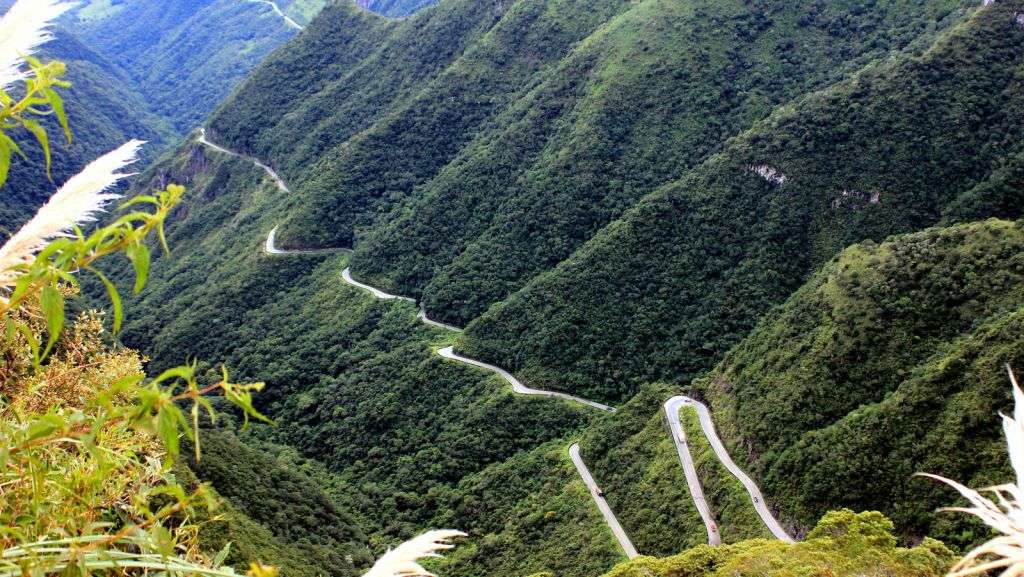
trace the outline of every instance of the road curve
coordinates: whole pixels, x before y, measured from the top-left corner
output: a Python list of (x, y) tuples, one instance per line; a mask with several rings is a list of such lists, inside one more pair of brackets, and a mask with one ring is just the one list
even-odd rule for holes
[(388, 293), (371, 286), (355, 280), (351, 275), (351, 267), (343, 269), (342, 277), (345, 282), (353, 286), (371, 293), (376, 298), (382, 300), (398, 300), (416, 303), (415, 299)]
[[(437, 351), (441, 357), (495, 372), (508, 382), (516, 393), (527, 395), (543, 396), (562, 399), (583, 404), (603, 411), (614, 412), (614, 408), (603, 404), (562, 393), (535, 389), (528, 387), (507, 371), (496, 366), (460, 356), (454, 352), (454, 347), (447, 347)], [(573, 444), (569, 450), (572, 460), (603, 516), (607, 524), (629, 559), (639, 556), (631, 541), (598, 489), (596, 483), (579, 454), (578, 444)], [(198, 142), (222, 153), (249, 160), (266, 172), (283, 192), (290, 192), (287, 186), (274, 170), (254, 158), (240, 154), (210, 142), (206, 137), (205, 128), (200, 128)], [(415, 299), (391, 294), (355, 280), (352, 276), (350, 267), (346, 267), (342, 273), (342, 278), (346, 283), (366, 291), (381, 300), (398, 300), (416, 303)], [(276, 255), (314, 254), (338, 251), (350, 251), (350, 249), (286, 250), (276, 247), (277, 226), (268, 233), (264, 248), (266, 253)], [(420, 304), (418, 319), (428, 325), (456, 332), (462, 332), (460, 328), (430, 319), (424, 305)]]
[(493, 365), (461, 356), (454, 352), (454, 347), (448, 347), (438, 350), (438, 354), (443, 357), (497, 373), (512, 386), (515, 393), (527, 395), (552, 397), (579, 403), (607, 412), (614, 412), (615, 408), (596, 402), (559, 392), (536, 389), (526, 386), (513, 375), (505, 370)]
[(721, 545), (721, 540), (718, 526), (710, 510), (703, 492), (702, 486), (687, 443), (686, 436), (679, 419), (679, 411), (681, 407), (682, 397), (673, 397), (666, 402), (664, 406), (671, 433), (684, 473), (691, 497), (705, 525), (708, 537), (708, 543), (713, 546)]
[(272, 168), (253, 157), (242, 154), (228, 149), (211, 142), (206, 137), (206, 127), (200, 127), (197, 142), (221, 153), (245, 159), (251, 162), (266, 172), (282, 192), (291, 193), (291, 191), (281, 177)]
[(288, 26), (298, 30), (303, 30), (303, 27), (283, 12), (275, 2), (268, 0), (248, 0), (249, 2), (262, 4), (266, 4), (272, 7), (273, 11), (285, 21)]
[(738, 479), (745, 488), (755, 509), (765, 525), (776, 538), (785, 542), (793, 543), (793, 539), (784, 529), (768, 508), (756, 483), (739, 468), (731, 458), (717, 434), (710, 412), (704, 404), (686, 396), (675, 396), (666, 401), (664, 406), (678, 453), (685, 472), (692, 497), (707, 528), (709, 544), (716, 545), (721, 543), (717, 526), (706, 503), (679, 418), (679, 411), (684, 407), (693, 407), (697, 412), (703, 433), (718, 458), (734, 477)]
[(417, 318), (422, 322), (428, 325), (454, 332), (464, 332), (461, 328), (441, 322), (433, 320), (429, 318), (424, 304), (421, 303)]
[(344, 248), (308, 249), (281, 249), (276, 246), (276, 234), (279, 227), (275, 227), (268, 235), (264, 246), (264, 250), (267, 254), (276, 255), (318, 255), (342, 252), (347, 253), (351, 252), (352, 249)]
[(617, 519), (582, 458), (580, 454), (579, 443), (574, 443), (569, 448), (569, 455), (579, 474), (588, 489), (591, 496), (601, 512), (607, 524), (628, 558), (633, 559), (639, 555), (635, 547)]
[[(707, 504), (678, 415), (683, 406), (692, 406), (697, 410), (703, 432), (719, 459), (747, 490), (752, 502), (765, 525), (779, 540), (794, 542), (768, 509), (758, 487), (732, 460), (718, 436), (709, 411), (705, 405), (686, 396), (677, 396), (667, 400), (664, 406), (672, 434), (692, 497), (706, 527), (709, 544), (718, 546), (721, 542), (718, 527)], [(461, 356), (454, 352), (454, 347), (446, 347), (437, 351), (441, 357), (498, 373), (519, 394), (552, 397), (579, 403), (607, 412), (615, 412), (614, 408), (603, 404), (558, 392), (534, 389), (525, 385), (509, 372), (496, 366)], [(580, 457), (578, 445), (574, 444), (570, 449), (570, 455), (578, 471), (590, 490), (607, 523), (630, 559), (638, 553), (605, 501), (597, 492), (596, 483)], [(273, 169), (255, 158), (232, 151), (209, 141), (206, 137), (206, 128), (201, 126), (197, 141), (219, 152), (248, 160), (265, 171), (281, 191), (290, 193), (288, 186)], [(342, 278), (346, 283), (366, 291), (381, 300), (398, 300), (416, 303), (415, 299), (391, 294), (355, 280), (349, 267), (342, 272)], [(277, 226), (268, 235), (264, 248), (266, 253), (276, 255), (318, 254), (351, 250), (342, 249), (283, 250), (276, 246)], [(422, 303), (419, 308), (418, 319), (428, 325), (460, 333), (460, 328), (430, 319)]]

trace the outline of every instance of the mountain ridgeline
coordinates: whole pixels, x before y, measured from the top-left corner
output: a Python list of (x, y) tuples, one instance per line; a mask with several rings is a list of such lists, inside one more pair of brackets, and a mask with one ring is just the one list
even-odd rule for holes
[[(1024, 118), (1022, 0), (979, 6), (974, 1), (443, 0), (401, 19), (389, 19), (348, 1), (331, 2), (285, 47), (270, 54), (217, 109), (206, 125), (207, 138), (241, 157), (190, 140), (147, 170), (138, 184), (181, 182), (192, 192), (167, 231), (174, 254), (154, 257), (149, 288), (127, 304), (124, 342), (149, 354), (156, 371), (191, 358), (224, 360), (243, 379), (267, 381), (258, 406), (279, 422), (235, 437), (218, 430), (210, 461), (193, 469), (226, 497), (235, 514), (226, 531), (254, 525), (284, 563), (306, 555), (313, 570), (345, 575), (364, 563), (363, 542), (375, 554), (427, 527), (458, 527), (472, 536), (437, 567), (444, 576), (600, 575), (625, 558), (566, 453), (574, 441), (640, 553), (667, 557), (709, 540), (664, 421), (663, 402), (684, 393), (706, 401), (731, 455), (763, 488), (764, 499), (791, 533), (811, 540), (792, 548), (794, 563), (868, 545), (822, 535), (870, 534), (895, 574), (937, 574), (950, 552), (929, 539), (911, 551), (895, 547), (931, 535), (964, 547), (985, 535), (977, 524), (933, 513), (956, 495), (911, 474), (928, 470), (985, 485), (1004, 480), (1009, 472), (999, 444), (996, 412), (1010, 407), (1003, 364), (1022, 365), (1024, 149), (1017, 134)], [(743, 487), (717, 459), (691, 409), (678, 415), (723, 542), (745, 544), (625, 565), (615, 574), (673, 574), (678, 563), (702, 576), (780, 554), (787, 545), (756, 540), (768, 535)], [(514, 394), (504, 379), (437, 355), (444, 346), (515, 372), (527, 385), (619, 405), (612, 415), (563, 400)], [(357, 280), (421, 302), (381, 301), (338, 278), (347, 267)], [(295, 472), (267, 493), (230, 489), (253, 486), (260, 470)], [(315, 503), (326, 503), (342, 529), (313, 531)], [(419, 304), (434, 318), (467, 328), (460, 333), (422, 323)], [(250, 158), (272, 165), (292, 192), (279, 189)], [(276, 228), (277, 247), (323, 252), (266, 254), (267, 234)], [(879, 510), (895, 522), (839, 511), (843, 507)], [(330, 547), (352, 555), (340, 570)], [(291, 510), (286, 495), (306, 491)], [(282, 508), (278, 522), (263, 501)]]
[(1024, 47), (1024, 30), (1014, 24), (1014, 7), (1003, 4), (980, 12), (945, 35), (924, 54), (875, 64), (846, 81), (795, 101), (728, 143), (723, 151), (673, 183), (649, 195), (570, 258), (476, 320), (466, 333), (465, 350), (519, 371), (530, 380), (599, 398), (627, 398), (640, 383), (663, 379), (685, 383), (707, 369), (752, 328), (759, 317), (796, 290), (812, 272), (849, 244), (938, 225), (993, 216), (1019, 218), (1024, 194), (1021, 189), (1023, 150), (1012, 134), (1024, 116), (1019, 61), (1012, 56)]

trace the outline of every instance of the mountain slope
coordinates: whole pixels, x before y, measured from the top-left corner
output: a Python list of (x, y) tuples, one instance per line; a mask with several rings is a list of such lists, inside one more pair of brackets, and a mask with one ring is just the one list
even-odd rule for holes
[[(1024, 363), (1024, 290), (1024, 224), (996, 219), (893, 237), (882, 244), (869, 242), (849, 248), (825, 266), (780, 307), (770, 313), (711, 373), (688, 386), (646, 387), (614, 418), (589, 429), (581, 445), (614, 505), (622, 509), (629, 502), (651, 503), (622, 517), (640, 547), (658, 555), (692, 545), (693, 536), (671, 530), (680, 523), (659, 521), (659, 512), (687, 510), (691, 499), (680, 480), (666, 491), (663, 476), (647, 472), (679, 469), (676, 452), (658, 445), (669, 438), (660, 404), (675, 393), (704, 396), (711, 406), (715, 423), (734, 459), (758, 481), (767, 501), (796, 535), (803, 535), (825, 512), (842, 507), (882, 511), (896, 523), (896, 534), (910, 543), (925, 534), (962, 548), (988, 534), (973, 519), (934, 513), (937, 508), (955, 503), (958, 495), (944, 485), (912, 476), (918, 472), (936, 472), (982, 487), (999, 483), (1010, 474), (997, 414), (1012, 407), (1004, 365)], [(741, 512), (751, 504), (745, 492), (728, 490), (733, 478), (707, 471), (700, 478), (724, 536), (758, 527)]]
[[(376, 50), (354, 66), (338, 70), (329, 67), (324, 77), (306, 68), (284, 77), (286, 85), (304, 86), (300, 79), (314, 74), (318, 83), (329, 82), (324, 89), (285, 111), (272, 104), (275, 99), (259, 96), (261, 86), (282, 84), (277, 61), (268, 62), (210, 124), (210, 129), (224, 141), (241, 150), (249, 150), (277, 165), (295, 181), (303, 202), (283, 225), (279, 238), (285, 246), (351, 246), (357, 226), (369, 224), (420, 183), (433, 175), (519, 92), (527, 90), (538, 72), (556, 64), (568, 49), (630, 3), (619, 0), (583, 3), (572, 0), (525, 0), (513, 3), (458, 0), (444, 3), (396, 24)], [(312, 39), (297, 46), (295, 60), (316, 47)], [(263, 143), (256, 146), (246, 134), (261, 131)], [(271, 102), (249, 106), (252, 100)], [(336, 7), (340, 14), (352, 8)]]
[(849, 244), (865, 238), (882, 239), (891, 234), (920, 229), (944, 220), (967, 220), (991, 216), (1017, 217), (1021, 206), (1021, 144), (1012, 134), (1024, 115), (1018, 54), (1024, 42), (1024, 31), (1013, 22), (1020, 2), (1005, 2), (981, 10), (919, 57), (901, 58), (869, 68), (851, 80), (799, 100), (728, 144), (725, 150), (677, 182), (654, 193), (565, 262), (469, 325), (462, 349), (515, 370), (529, 382), (604, 399), (627, 398), (640, 383), (663, 379), (684, 383), (710, 367), (753, 327), (759, 316), (794, 292), (813, 270)]
[(264, 56), (297, 32), (265, 5), (244, 1), (222, 0), (172, 0), (168, 2), (151, 2), (147, 0), (129, 0), (115, 4), (99, 0), (94, 0), (67, 17), (68, 25), (90, 47), (124, 69), (155, 111), (171, 121), (179, 131), (186, 132), (196, 126)]
[(37, 208), (70, 176), (78, 172), (86, 163), (133, 138), (147, 141), (143, 162), (152, 158), (177, 137), (176, 132), (147, 106), (145, 98), (133, 90), (127, 77), (108, 61), (89, 49), (65, 30), (57, 30), (53, 41), (47, 44), (41, 55), (44, 61), (51, 59), (61, 60), (68, 65), (66, 78), (73, 86), (61, 91), (74, 139), (69, 146), (58, 123), (49, 121), (43, 123), (49, 132), (53, 155), (52, 182), (47, 178), (42, 152), (32, 136), (25, 131), (16, 131), (11, 135), (21, 144), (29, 159), (14, 158), (8, 181), (0, 192), (4, 199), (0, 206), (0, 241), (5, 239), (34, 213)]
[[(703, 528), (685, 503), (678, 464), (664, 461), (672, 440), (658, 434), (657, 397), (709, 369), (767, 313), (848, 244), (952, 220), (1011, 214), (1020, 207), (1019, 62), (1022, 34), (1013, 21), (1017, 2), (982, 10), (951, 31), (940, 31), (964, 16), (960, 2), (899, 2), (859, 12), (843, 1), (799, 4), (543, 0), (495, 1), (448, 0), (403, 21), (388, 21), (343, 2), (331, 6), (285, 50), (277, 52), (225, 102), (208, 124), (210, 139), (278, 167), (295, 194), (277, 188), (248, 160), (188, 142), (151, 169), (141, 182), (183, 182), (192, 192), (168, 229), (174, 253), (154, 260), (150, 287), (129, 308), (124, 341), (152, 355), (155, 371), (191, 357), (226, 361), (237, 378), (268, 381), (259, 406), (280, 421), (277, 428), (256, 430), (252, 448), (267, 442), (294, 450), (326, 492), (364, 527), (375, 553), (429, 526), (469, 528), (474, 537), (448, 561), (449, 575), (512, 575), (551, 568), (571, 577), (596, 574), (622, 556), (563, 452), (580, 437), (596, 477), (613, 489), (609, 498), (648, 551), (660, 553), (701, 541)], [(516, 370), (538, 385), (620, 400), (652, 381), (667, 380), (612, 417), (554, 400), (513, 395), (503, 380), (437, 356), (456, 336), (420, 323), (412, 302), (379, 302), (337, 279), (351, 261), (359, 278), (399, 285), (399, 269), (436, 284), (444, 277), (426, 263), (460, 242), (488, 260), (443, 297), (466, 317), (553, 261), (520, 257), (517, 239), (519, 222), (527, 224), (523, 247), (556, 247), (543, 258), (584, 248), (473, 323), (459, 346)], [(811, 494), (820, 478), (796, 458), (763, 463), (749, 455), (776, 500), (782, 479), (793, 470)], [(710, 502), (729, 510), (722, 533), (738, 538), (755, 534), (729, 486), (708, 490)], [(356, 241), (357, 254), (267, 255), (261, 251), (268, 233), (281, 223), (281, 244), (339, 249)], [(847, 76), (852, 68), (906, 46), (909, 52), (875, 63), (859, 76), (770, 112), (776, 103)], [(825, 504), (809, 493), (784, 502), (787, 519), (802, 526)], [(406, 246), (395, 223), (419, 223), (451, 216), (464, 228), (414, 229)], [(694, 446), (708, 480), (724, 478), (703, 446)], [(724, 78), (712, 78), (680, 54), (705, 55)], [(724, 426), (737, 449), (748, 435), (727, 412)], [(778, 47), (783, 32), (804, 29), (807, 46)], [(737, 48), (682, 41), (712, 39), (726, 29)], [(373, 276), (372, 250), (397, 247)], [(901, 529), (912, 534), (926, 525), (901, 512)], [(806, 453), (823, 456), (835, 445), (824, 437)], [(548, 201), (586, 218), (559, 220)], [(511, 261), (514, 282), (503, 289), (499, 277)], [(681, 102), (662, 102), (659, 93), (681, 90)], [(624, 215), (587, 242), (586, 237), (617, 215)], [(934, 343), (957, 341), (959, 325)], [(777, 68), (803, 83), (786, 87)], [(444, 216), (445, 198), (464, 202)], [(441, 303), (441, 284), (427, 303)], [(808, 57), (788, 63), (787, 51)]]
[(911, 476), (917, 472), (938, 472), (982, 487), (1009, 477), (1009, 471), (996, 414), (1012, 406), (1004, 366), (1024, 363), (1024, 223), (992, 220), (899, 237), (878, 245), (867, 243), (849, 249), (817, 275), (727, 356), (722, 365), (695, 385), (707, 394), (737, 448), (751, 459), (783, 513), (806, 525), (825, 510), (839, 506), (887, 511), (904, 534), (928, 534), (965, 543), (981, 535), (964, 533), (965, 519), (930, 513), (953, 499), (951, 490)]
[(438, 0), (357, 0), (357, 4), (371, 11), (390, 17), (401, 17), (408, 16), (423, 8), (434, 4)]
[(230, 432), (204, 428), (202, 432), (202, 459), (189, 459), (188, 469), (180, 472), (189, 484), (199, 485), (197, 475), (210, 485), (225, 506), (223, 521), (204, 524), (202, 536), (204, 544), (218, 550), (230, 541), (232, 550), (227, 560), (230, 565), (243, 566), (255, 559), (279, 567), (285, 576), (308, 576), (329, 575), (343, 577), (358, 575), (373, 562), (367, 550), (367, 539), (352, 517), (341, 511), (313, 480), (279, 463), (261, 448), (257, 450), (242, 443)]
[[(451, 342), (449, 333), (420, 324), (413, 304), (382, 302), (337, 280), (345, 265), (345, 255), (277, 256), (262, 254), (264, 240), (287, 198), (252, 163), (190, 143), (152, 168), (140, 182), (180, 181), (189, 187), (191, 196), (167, 231), (173, 255), (154, 258), (149, 289), (127, 306), (123, 342), (151, 354), (153, 372), (179, 362), (182, 357), (222, 360), (233, 370), (233, 378), (267, 381), (267, 388), (258, 396), (259, 407), (278, 421), (276, 428), (259, 430), (261, 438), (294, 448), (323, 474), (317, 480), (365, 529), (375, 554), (433, 524), (438, 511), (453, 511), (452, 526), (503, 534), (506, 519), (517, 516), (518, 500), (475, 495), (484, 480), (500, 475), (500, 495), (527, 494), (539, 482), (538, 505), (563, 510), (564, 514), (548, 523), (548, 532), (533, 558), (521, 557), (517, 542), (505, 534), (498, 544), (461, 555), (452, 575), (470, 575), (473, 568), (500, 560), (509, 575), (516, 560), (539, 566), (571, 536), (589, 544), (587, 555), (574, 560), (566, 575), (596, 574), (622, 559), (586, 493), (566, 485), (574, 481), (566, 459), (539, 471), (531, 466), (550, 462), (551, 448), (536, 454), (535, 449), (580, 429), (603, 413), (560, 401), (513, 394), (504, 381), (488, 373), (443, 360), (434, 350)], [(120, 282), (130, 282), (122, 273), (110, 272)]]
[(406, 294), (423, 294), (429, 309), (442, 319), (462, 325), (561, 260), (643, 196), (716, 152), (725, 140), (769, 113), (775, 105), (829, 82), (928, 33), (921, 25), (955, 12), (958, 2), (892, 3), (866, 11), (848, 11), (844, 4), (648, 0), (634, 5), (575, 48), (487, 131), (482, 133), (420, 191), (358, 245), (354, 263), (355, 271)]

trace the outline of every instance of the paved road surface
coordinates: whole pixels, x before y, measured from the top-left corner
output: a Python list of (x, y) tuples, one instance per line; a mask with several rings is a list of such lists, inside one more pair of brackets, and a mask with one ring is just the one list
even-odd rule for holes
[(464, 330), (458, 327), (433, 320), (429, 318), (424, 304), (421, 303), (418, 315), (418, 319), (422, 322), (428, 325), (448, 330), (454, 332), (461, 332)]
[(416, 303), (415, 299), (397, 295), (390, 294), (369, 285), (356, 281), (351, 275), (351, 268), (346, 268), (342, 273), (342, 277), (345, 282), (351, 285), (369, 292), (378, 299), (383, 300), (401, 300)]
[(247, 0), (250, 2), (270, 5), (275, 13), (283, 19), (289, 26), (298, 30), (302, 30), (304, 28), (283, 12), (275, 2), (268, 0)]
[(609, 406), (563, 393), (536, 389), (526, 386), (513, 375), (505, 370), (493, 365), (461, 356), (454, 352), (453, 347), (439, 349), (438, 354), (443, 357), (497, 373), (510, 384), (515, 392), (521, 394), (558, 398), (583, 404), (604, 411), (613, 412), (616, 410)]
[(311, 249), (299, 249), (295, 250), (289, 249), (281, 249), (276, 246), (276, 235), (278, 228), (276, 227), (270, 231), (267, 237), (264, 248), (266, 253), (274, 255), (317, 255), (341, 252), (351, 252), (351, 249), (343, 248)]
[(577, 470), (602, 514), (607, 524), (629, 559), (633, 559), (639, 555), (630, 539), (618, 521), (586, 465), (581, 457), (578, 443), (573, 443), (569, 449), (569, 454)]
[(686, 436), (679, 419), (679, 411), (683, 397), (673, 397), (666, 402), (664, 406), (668, 420), (672, 437), (682, 466), (691, 497), (705, 525), (710, 545), (716, 546), (721, 544), (721, 540), (718, 526), (709, 508), (686, 440)]
[(756, 483), (739, 468), (731, 458), (717, 434), (709, 410), (704, 404), (685, 396), (675, 396), (668, 400), (664, 405), (672, 433), (687, 479), (695, 503), (707, 527), (710, 544), (715, 545), (720, 543), (717, 526), (708, 508), (702, 492), (679, 419), (679, 410), (685, 406), (693, 407), (697, 412), (702, 430), (717, 457), (729, 471), (735, 477), (744, 485), (757, 512), (765, 525), (776, 538), (786, 542), (793, 542), (792, 538), (784, 529), (768, 508)]
[(206, 128), (201, 126), (197, 141), (202, 144), (222, 153), (249, 160), (268, 174), (280, 190), (287, 193), (291, 192), (287, 185), (276, 172), (270, 167), (264, 164), (257, 159), (249, 156), (238, 153), (213, 143), (206, 139)]

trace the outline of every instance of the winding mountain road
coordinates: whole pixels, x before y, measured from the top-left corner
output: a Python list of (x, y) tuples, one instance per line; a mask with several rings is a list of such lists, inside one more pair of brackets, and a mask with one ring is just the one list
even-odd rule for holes
[(532, 388), (525, 385), (509, 372), (499, 367), (458, 355), (451, 346), (437, 350), (439, 355), (445, 358), (488, 370), (498, 374), (512, 386), (514, 392), (519, 394), (557, 398), (586, 405), (607, 412), (615, 412), (614, 408), (603, 404), (563, 393)]
[(207, 139), (205, 126), (199, 129), (198, 142), (215, 150), (224, 154), (244, 159), (249, 161), (266, 172), (280, 190), (286, 193), (292, 192), (283, 180), (272, 168), (253, 157), (242, 154), (225, 148), (211, 142)]
[[(664, 407), (690, 493), (706, 527), (709, 545), (721, 545), (718, 526), (707, 504), (679, 417), (679, 411), (684, 407), (692, 407), (697, 411), (703, 433), (720, 461), (745, 487), (757, 512), (768, 529), (779, 539), (786, 542), (794, 542), (768, 509), (757, 485), (734, 463), (717, 435), (709, 411), (705, 405), (689, 397), (676, 395), (665, 402)], [(527, 386), (506, 370), (496, 366), (458, 355), (451, 346), (436, 351), (441, 357), (496, 373), (512, 386), (513, 391), (518, 394), (549, 397), (582, 404), (602, 411), (615, 412), (615, 408), (596, 402), (559, 392), (536, 389)], [(639, 556), (636, 549), (614, 514), (581, 457), (578, 443), (569, 447), (570, 457), (612, 532), (629, 559)], [(272, 168), (255, 158), (235, 152), (207, 140), (205, 128), (201, 128), (196, 141), (219, 152), (248, 160), (266, 172), (282, 192), (290, 193), (288, 186)], [(335, 252), (352, 252), (346, 248), (330, 249), (286, 250), (276, 247), (277, 226), (268, 234), (264, 247), (266, 254), (278, 255), (321, 254)], [(380, 300), (418, 302), (413, 298), (391, 294), (356, 280), (352, 276), (350, 268), (345, 268), (341, 276), (345, 283), (366, 291)], [(420, 304), (418, 318), (422, 323), (454, 332), (462, 332), (461, 328), (429, 319), (424, 304)]]
[(717, 434), (710, 412), (705, 404), (685, 396), (673, 396), (664, 405), (672, 434), (683, 467), (693, 500), (699, 511), (707, 529), (709, 544), (716, 545), (721, 543), (717, 525), (707, 505), (686, 440), (686, 436), (679, 419), (679, 411), (686, 406), (696, 409), (703, 433), (718, 458), (731, 474), (738, 479), (747, 491), (753, 505), (764, 524), (777, 539), (790, 543), (794, 540), (784, 529), (768, 508), (756, 483), (739, 468), (731, 458)]
[(277, 15), (283, 19), (287, 25), (298, 30), (303, 30), (303, 27), (300, 25), (281, 10), (279, 6), (274, 2), (269, 0), (247, 0), (252, 3), (263, 4), (269, 5)]
[(578, 443), (573, 443), (568, 450), (572, 461), (604, 518), (606, 523), (628, 558), (633, 559), (639, 555), (635, 547), (617, 519), (596, 482), (581, 457)]
[(684, 397), (673, 397), (666, 402), (664, 406), (669, 424), (671, 435), (675, 444), (692, 500), (699, 513), (706, 528), (709, 545), (716, 546), (721, 544), (719, 529), (704, 495), (702, 486), (687, 443), (686, 436), (679, 419), (679, 412), (684, 401)]
[(351, 249), (345, 248), (309, 249), (281, 249), (276, 246), (276, 234), (279, 227), (275, 227), (268, 235), (264, 246), (264, 250), (267, 254), (276, 255), (318, 255), (338, 253), (352, 253)]

